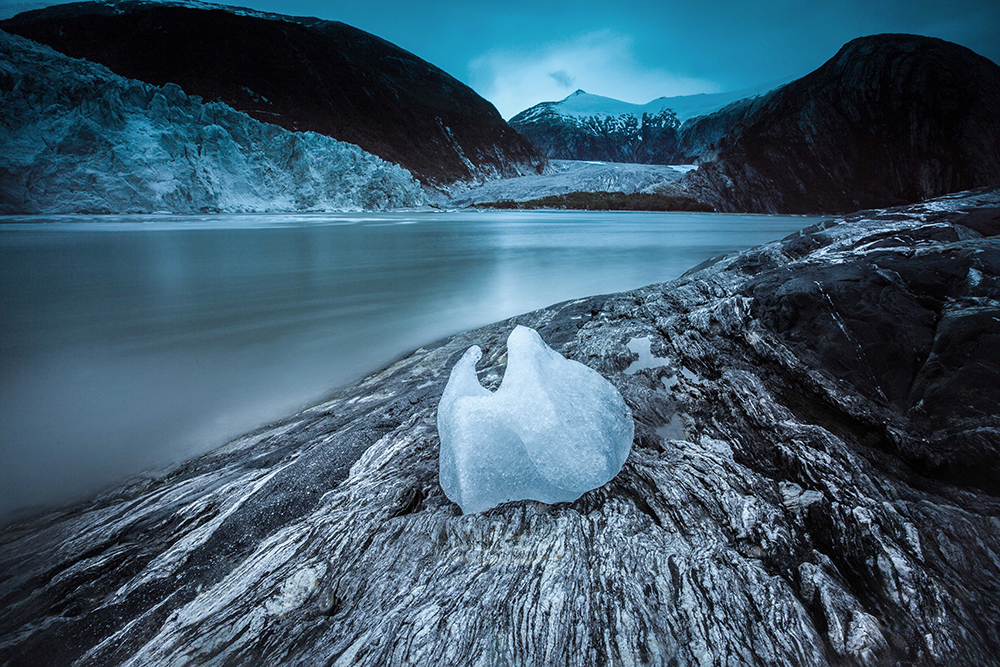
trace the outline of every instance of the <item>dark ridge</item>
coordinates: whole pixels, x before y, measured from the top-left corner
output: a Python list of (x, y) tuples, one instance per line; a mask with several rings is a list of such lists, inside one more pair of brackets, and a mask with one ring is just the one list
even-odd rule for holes
[(1000, 184), (1000, 66), (966, 48), (942, 40), (920, 36), (888, 34), (854, 39), (816, 71), (775, 91), (759, 108), (736, 124), (702, 159), (714, 158), (686, 178), (690, 191), (721, 209), (735, 211), (803, 213), (839, 212), (904, 204), (962, 190)]

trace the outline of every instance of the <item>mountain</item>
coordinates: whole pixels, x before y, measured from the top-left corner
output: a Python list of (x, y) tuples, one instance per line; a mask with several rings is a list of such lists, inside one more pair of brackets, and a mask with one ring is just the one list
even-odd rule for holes
[[(436, 342), (339, 391), (323, 404), (244, 436), (209, 454), (108, 491), (86, 503), (5, 528), (0, 538), (0, 664), (33, 666), (248, 665), (438, 666), (755, 665), (834, 667), (1000, 665), (1000, 414), (1000, 192), (964, 194), (902, 209), (872, 211), (809, 227), (783, 240), (715, 260), (672, 282), (562, 303)], [(623, 469), (611, 482), (571, 503), (512, 502), (466, 516), (441, 490), (436, 412), (452, 366), (472, 344), (482, 348), (479, 377), (494, 389), (508, 369), (505, 340), (516, 323), (533, 327), (553, 349), (598, 371), (618, 388), (635, 418), (635, 440)]]
[(119, 75), (156, 85), (177, 84), (188, 94), (223, 103), (254, 118), (295, 131), (312, 131), (354, 144), (386, 160), (404, 166), (425, 183), (437, 184), (538, 172), (545, 161), (530, 144), (509, 127), (490, 103), (443, 71), (387, 41), (339, 22), (277, 15), (194, 2), (157, 2), (126, 0), (118, 2), (82, 2), (30, 11), (0, 23), (0, 28), (48, 45), (66, 55), (103, 64)]
[(665, 98), (640, 106), (578, 92), (563, 100), (536, 105), (511, 119), (511, 124), (548, 156), (567, 159), (700, 165), (679, 183), (667, 182), (656, 188), (664, 194), (690, 196), (726, 211), (802, 213), (829, 213), (908, 203), (951, 192), (1000, 183), (1000, 66), (963, 47), (934, 38), (890, 34), (859, 38), (849, 43), (819, 69), (792, 82), (726, 95)]
[(693, 193), (724, 210), (806, 213), (843, 211), (913, 202), (945, 193), (1000, 183), (1000, 66), (963, 47), (934, 38), (891, 34), (859, 38), (849, 43), (819, 69), (773, 92), (753, 111), (737, 121), (702, 159), (702, 166), (686, 178)]
[(510, 125), (527, 138), (546, 156), (553, 159), (592, 160), (654, 164), (674, 164), (691, 162), (696, 155), (684, 142), (684, 130), (689, 119), (706, 115), (742, 100), (750, 101), (787, 82), (782, 80), (747, 89), (725, 93), (662, 97), (642, 105), (629, 103), (579, 90), (558, 102), (543, 102), (519, 113), (510, 120)]
[(0, 213), (109, 213), (379, 209), (422, 205), (425, 201), (422, 188), (407, 171), (353, 145), (311, 132), (299, 133), (257, 121), (218, 102), (206, 104), (170, 83), (160, 87), (117, 76), (101, 65), (62, 55), (42, 45), (0, 30)]

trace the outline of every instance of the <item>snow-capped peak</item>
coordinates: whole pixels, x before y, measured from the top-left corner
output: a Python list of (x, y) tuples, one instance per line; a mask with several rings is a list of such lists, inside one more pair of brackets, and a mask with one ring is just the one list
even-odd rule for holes
[(628, 115), (641, 118), (644, 113), (652, 115), (668, 109), (673, 110), (680, 122), (696, 117), (709, 114), (739, 100), (762, 95), (789, 82), (798, 77), (789, 77), (744, 89), (720, 93), (704, 93), (684, 96), (660, 97), (644, 104), (637, 104), (595, 94), (590, 94), (579, 88), (561, 101), (544, 103), (548, 111), (578, 118), (596, 116), (602, 117)]

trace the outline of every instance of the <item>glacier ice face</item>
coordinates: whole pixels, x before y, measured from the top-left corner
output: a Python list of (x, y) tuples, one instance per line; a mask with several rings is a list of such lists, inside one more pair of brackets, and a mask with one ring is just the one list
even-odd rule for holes
[(159, 87), (117, 76), (102, 66), (65, 56), (32, 41), (0, 31), (0, 194), (0, 214), (25, 213), (279, 212), (286, 211), (377, 210), (425, 205), (426, 200), (421, 188), (408, 171), (344, 142), (310, 132), (293, 132), (251, 118), (220, 103), (204, 103), (172, 83)]
[(633, 414), (616, 388), (592, 368), (566, 358), (547, 346), (535, 330), (518, 325), (508, 337), (508, 363), (501, 386), (494, 393), (481, 386), (474, 367), (483, 354), (477, 345), (469, 348), (453, 369), (438, 408), (438, 428), (441, 440), (440, 483), (448, 498), (460, 505), (464, 513), (480, 512), (508, 501), (530, 499), (549, 503), (574, 501), (586, 492), (610, 481), (621, 469), (629, 453), (634, 434)]

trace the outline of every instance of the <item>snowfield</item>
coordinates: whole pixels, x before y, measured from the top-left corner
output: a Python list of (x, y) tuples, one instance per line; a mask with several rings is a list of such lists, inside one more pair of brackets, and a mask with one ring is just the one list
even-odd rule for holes
[(255, 120), (220, 103), (205, 103), (172, 84), (158, 87), (117, 76), (101, 65), (67, 57), (34, 42), (0, 31), (0, 170), (0, 213), (99, 213), (378, 210), (425, 205), (425, 196), (410, 172), (351, 145), (312, 132), (298, 133)]

